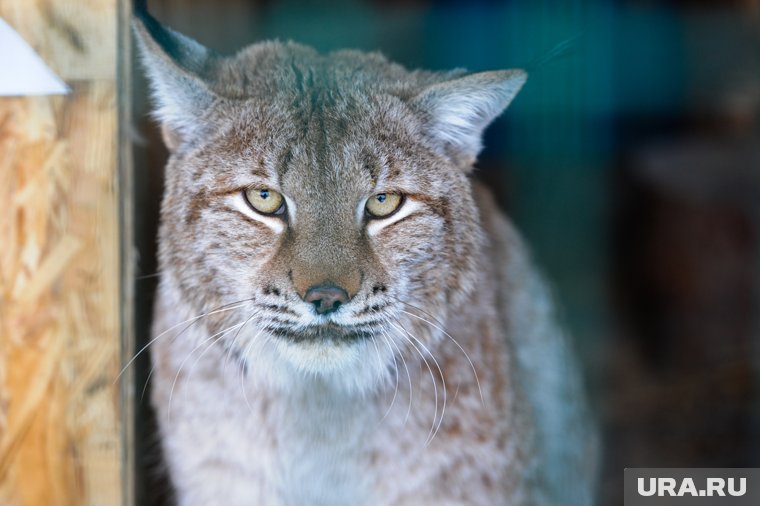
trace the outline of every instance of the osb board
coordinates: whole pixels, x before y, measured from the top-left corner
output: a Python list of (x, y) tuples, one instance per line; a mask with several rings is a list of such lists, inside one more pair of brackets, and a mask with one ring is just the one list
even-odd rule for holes
[[(3, 506), (70, 505), (121, 505), (122, 451), (120, 433), (118, 384), (114, 382), (119, 370), (119, 244), (117, 180), (116, 0), (55, 2), (39, 0), (0, 0), (0, 13), (73, 88), (67, 97), (0, 98), (0, 235), (0, 502)], [(68, 41), (56, 39), (55, 31), (63, 30)]]
[(45, 60), (58, 75), (67, 82), (71, 80), (114, 79), (116, 74), (117, 30), (117, 0), (0, 0), (0, 14)]

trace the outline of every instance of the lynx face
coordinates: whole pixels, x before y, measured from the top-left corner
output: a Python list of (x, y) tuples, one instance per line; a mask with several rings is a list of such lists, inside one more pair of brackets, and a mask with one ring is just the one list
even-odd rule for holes
[(409, 72), (375, 54), (346, 51), (323, 56), (301, 45), (270, 43), (253, 45), (231, 58), (222, 58), (181, 35), (150, 23), (136, 27), (153, 85), (166, 140), (172, 154), (167, 170), (160, 239), (160, 257), (164, 274), (196, 314), (233, 307), (203, 320), (211, 336), (249, 369), (283, 382), (297, 373), (316, 374), (351, 388), (365, 390), (387, 376), (398, 354), (425, 352), (441, 330), (430, 322), (445, 320), (447, 308), (463, 303), (473, 288), (474, 252), (480, 245), (479, 219), (467, 174), (479, 150), (482, 131), (509, 103), (526, 79), (521, 71), (486, 72), (481, 74)]

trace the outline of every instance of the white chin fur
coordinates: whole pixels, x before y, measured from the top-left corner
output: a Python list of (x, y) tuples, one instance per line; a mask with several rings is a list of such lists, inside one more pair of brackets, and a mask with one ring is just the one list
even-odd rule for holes
[(261, 344), (246, 347), (244, 351), (249, 373), (255, 380), (262, 381), (279, 389), (290, 390), (302, 386), (306, 383), (318, 382), (345, 393), (365, 394), (391, 383), (393, 358), (388, 348), (382, 340), (376, 343), (366, 337), (350, 343), (337, 343), (326, 341), (319, 341), (294, 343), (274, 336), (264, 340), (256, 340)]

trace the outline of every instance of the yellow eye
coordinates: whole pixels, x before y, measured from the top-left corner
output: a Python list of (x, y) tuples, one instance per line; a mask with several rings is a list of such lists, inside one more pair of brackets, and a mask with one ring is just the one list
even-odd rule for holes
[(370, 216), (379, 218), (389, 216), (395, 212), (400, 206), (402, 202), (402, 197), (400, 194), (392, 193), (378, 193), (369, 198), (366, 204), (366, 211)]
[(284, 211), (284, 198), (280, 193), (270, 189), (254, 188), (250, 188), (245, 191), (245, 198), (253, 209), (262, 214), (269, 215), (281, 215)]

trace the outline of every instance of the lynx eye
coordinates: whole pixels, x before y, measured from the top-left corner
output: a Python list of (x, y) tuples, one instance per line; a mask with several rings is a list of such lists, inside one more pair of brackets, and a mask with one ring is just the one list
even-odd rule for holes
[(284, 211), (284, 197), (278, 192), (270, 189), (262, 188), (248, 188), (244, 193), (246, 199), (249, 205), (256, 211), (265, 215), (281, 215)]
[(369, 198), (366, 204), (366, 211), (371, 217), (380, 218), (387, 217), (394, 213), (400, 206), (403, 200), (402, 195), (395, 193), (378, 193)]

